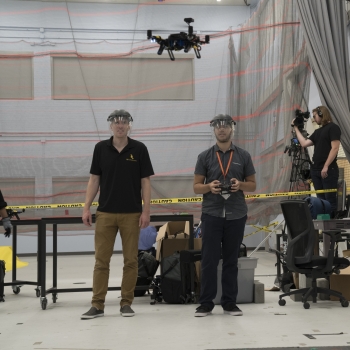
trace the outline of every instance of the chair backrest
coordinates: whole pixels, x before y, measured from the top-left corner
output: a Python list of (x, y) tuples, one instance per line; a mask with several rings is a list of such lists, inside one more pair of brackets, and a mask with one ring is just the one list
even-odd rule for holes
[(309, 207), (307, 202), (303, 200), (296, 200), (286, 200), (280, 202), (286, 225), (288, 229), (288, 242), (286, 263), (289, 269), (296, 265), (310, 262), (314, 253), (315, 237), (315, 231)]

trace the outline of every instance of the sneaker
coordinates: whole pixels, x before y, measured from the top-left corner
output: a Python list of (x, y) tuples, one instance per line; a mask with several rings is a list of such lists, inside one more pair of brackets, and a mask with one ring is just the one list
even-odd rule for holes
[(95, 307), (91, 307), (89, 311), (85, 313), (81, 316), (81, 319), (90, 319), (98, 317), (104, 316), (104, 311), (102, 310), (100, 310)]
[(129, 305), (125, 305), (120, 308), (120, 314), (124, 317), (131, 317), (135, 315), (135, 313), (131, 308)]
[(212, 311), (209, 307), (203, 305), (199, 306), (196, 310), (196, 311), (194, 315), (196, 317), (204, 317), (209, 315), (213, 312)]
[(236, 304), (229, 304), (223, 307), (224, 311), (224, 314), (228, 314), (232, 316), (242, 316), (243, 314), (243, 312), (238, 308)]

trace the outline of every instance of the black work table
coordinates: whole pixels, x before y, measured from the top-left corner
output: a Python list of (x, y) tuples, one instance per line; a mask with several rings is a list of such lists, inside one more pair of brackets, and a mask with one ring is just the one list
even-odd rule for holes
[[(51, 293), (53, 302), (55, 304), (58, 293), (77, 292), (92, 292), (92, 288), (65, 288), (59, 289), (57, 286), (57, 225), (74, 224), (82, 224), (82, 217), (60, 217), (62, 218), (53, 217), (51, 218), (42, 218), (40, 222), (40, 230), (41, 234), (39, 236), (40, 258), (40, 264), (39, 268), (40, 274), (39, 278), (40, 284), (40, 303), (43, 310), (45, 310), (47, 305), (47, 300), (46, 295)], [(52, 287), (46, 290), (46, 231), (48, 225), (53, 225), (53, 280)], [(184, 221), (189, 221), (190, 230), (189, 235), (189, 249), (194, 249), (193, 215), (151, 215), (150, 220), (152, 222)], [(112, 291), (121, 290), (121, 287), (108, 287), (108, 291)], [(149, 286), (138, 286), (134, 289), (140, 290), (149, 289)], [(95, 217), (93, 214), (93, 224), (95, 221)]]
[[(4, 286), (12, 286), (13, 291), (16, 295), (20, 293), (20, 287), (23, 285), (33, 285), (38, 287), (35, 289), (37, 298), (40, 296), (41, 274), (40, 267), (42, 266), (43, 262), (41, 254), (42, 250), (40, 245), (41, 243), (41, 218), (37, 219), (13, 220), (11, 222), (13, 227), (11, 236), (12, 238), (12, 281), (4, 283)], [(37, 226), (38, 237), (37, 260), (37, 281), (31, 281), (17, 280), (17, 226)]]

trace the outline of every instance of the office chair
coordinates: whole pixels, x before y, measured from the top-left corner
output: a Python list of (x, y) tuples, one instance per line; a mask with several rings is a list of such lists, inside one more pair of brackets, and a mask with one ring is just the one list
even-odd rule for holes
[(302, 302), (305, 309), (309, 309), (310, 305), (307, 300), (311, 295), (314, 304), (316, 303), (317, 293), (332, 295), (339, 298), (340, 302), (343, 307), (348, 307), (349, 303), (339, 292), (328, 289), (317, 287), (316, 280), (319, 278), (325, 278), (329, 276), (334, 272), (339, 274), (339, 269), (343, 269), (349, 266), (349, 260), (343, 258), (335, 257), (334, 249), (336, 241), (341, 240), (341, 230), (322, 231), (331, 237), (331, 244), (327, 256), (315, 256), (314, 253), (315, 240), (317, 239), (310, 211), (307, 202), (303, 200), (285, 200), (280, 203), (288, 231), (288, 245), (285, 260), (287, 268), (292, 272), (304, 274), (308, 277), (312, 278), (312, 287), (300, 289), (279, 295), (279, 305), (284, 306), (287, 302), (281, 298), (295, 294), (302, 294)]

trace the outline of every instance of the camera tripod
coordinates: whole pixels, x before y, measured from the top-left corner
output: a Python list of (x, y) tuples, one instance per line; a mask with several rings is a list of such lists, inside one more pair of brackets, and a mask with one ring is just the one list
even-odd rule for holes
[[(310, 190), (310, 168), (311, 162), (307, 148), (302, 147), (295, 136), (291, 140), (291, 145), (286, 147), (284, 153), (288, 151), (288, 155), (292, 158), (292, 167), (290, 177), (290, 181), (289, 192), (304, 190)], [(288, 199), (290, 199), (294, 196), (289, 196)]]

